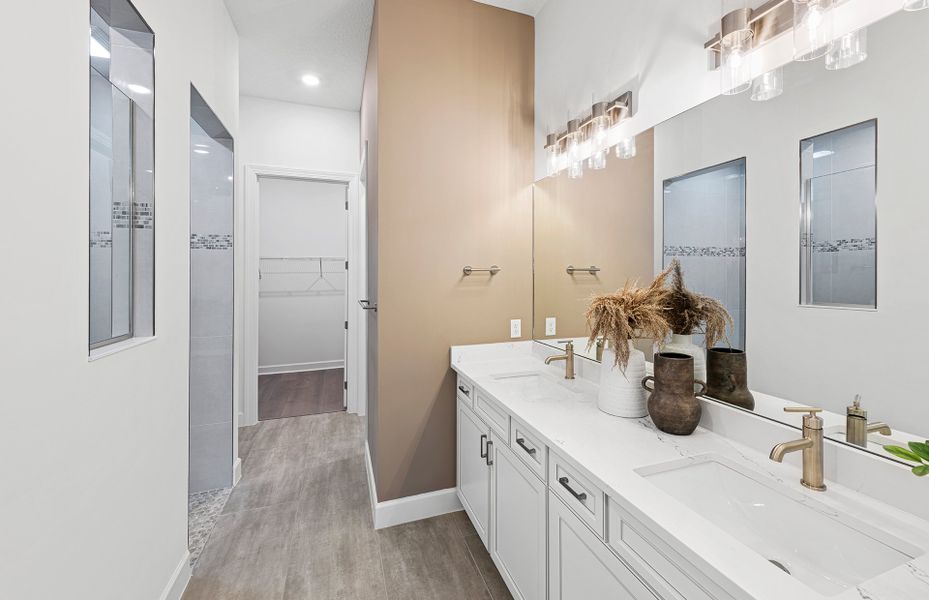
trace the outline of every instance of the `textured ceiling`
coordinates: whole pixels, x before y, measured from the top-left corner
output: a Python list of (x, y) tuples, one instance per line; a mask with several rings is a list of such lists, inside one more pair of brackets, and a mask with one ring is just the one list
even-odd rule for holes
[(543, 6), (547, 0), (474, 0), (482, 3), (533, 16), (535, 16)]
[[(239, 35), (240, 49), (240, 94), (314, 105), (358, 111), (360, 105), (374, 0), (225, 0)], [(299, 80), (304, 73), (318, 74), (322, 83), (316, 87), (307, 87)]]

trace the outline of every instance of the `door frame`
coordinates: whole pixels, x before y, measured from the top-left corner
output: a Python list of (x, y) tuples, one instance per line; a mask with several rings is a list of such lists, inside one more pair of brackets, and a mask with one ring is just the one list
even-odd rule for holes
[(347, 408), (348, 413), (365, 414), (365, 403), (358, 398), (362, 383), (361, 378), (367, 368), (359, 354), (359, 311), (354, 309), (360, 296), (358, 282), (366, 275), (364, 262), (359, 259), (363, 251), (364, 232), (360, 230), (360, 212), (364, 210), (359, 204), (359, 173), (320, 171), (246, 163), (243, 167), (244, 215), (244, 253), (242, 275), (244, 286), (242, 351), (240, 357), (242, 368), (243, 404), (238, 425), (245, 426), (258, 424), (258, 381), (259, 305), (259, 254), (260, 231), (259, 227), (260, 201), (259, 177), (271, 177), (347, 185), (348, 221), (349, 228), (347, 258), (349, 265), (347, 276), (347, 299), (348, 343), (345, 354), (345, 366), (348, 385)]

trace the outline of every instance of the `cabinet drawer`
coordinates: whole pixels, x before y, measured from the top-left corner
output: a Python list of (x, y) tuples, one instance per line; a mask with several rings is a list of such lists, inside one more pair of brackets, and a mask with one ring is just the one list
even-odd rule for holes
[(509, 443), (509, 415), (493, 400), (490, 397), (478, 390), (475, 394), (474, 406), (475, 410), (478, 414), (504, 442)]
[(533, 434), (528, 432), (524, 426), (515, 419), (511, 419), (510, 445), (514, 452), (543, 482), (547, 480), (547, 447)]
[(460, 375), (458, 375), (457, 382), (457, 394), (468, 406), (473, 407), (473, 403), (474, 387), (472, 383)]
[(549, 486), (564, 502), (570, 508), (603, 540), (604, 535), (605, 519), (605, 493), (578, 469), (566, 461), (555, 452), (550, 452)]
[(638, 521), (633, 518), (612, 499), (608, 499), (608, 544), (613, 551), (636, 569), (640, 576), (644, 579), (665, 598), (669, 600), (731, 600), (731, 596), (711, 580), (697, 567), (687, 561), (669, 546), (659, 539)]

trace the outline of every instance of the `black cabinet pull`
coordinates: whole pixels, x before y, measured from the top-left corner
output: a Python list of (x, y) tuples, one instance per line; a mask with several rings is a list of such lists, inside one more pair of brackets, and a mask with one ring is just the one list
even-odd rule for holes
[(480, 437), (480, 457), (486, 460), (487, 456), (487, 452), (485, 449), (485, 442), (487, 439), (487, 435), (482, 434)]
[(525, 443), (524, 438), (517, 438), (516, 443), (527, 453), (531, 455), (535, 455), (537, 449), (528, 447)]
[(492, 466), (494, 463), (490, 456), (491, 447), (493, 446), (493, 442), (488, 440), (487, 445), (487, 450), (485, 459), (486, 461), (487, 466)]
[(470, 394), (470, 390), (469, 390), (465, 387), (463, 385), (459, 385), (458, 388), (461, 392), (467, 396), (471, 395)]
[(570, 492), (573, 497), (580, 501), (586, 501), (587, 497), (587, 494), (583, 492), (579, 493), (574, 490), (569, 484), (569, 479), (566, 477), (562, 477), (557, 480), (563, 487)]

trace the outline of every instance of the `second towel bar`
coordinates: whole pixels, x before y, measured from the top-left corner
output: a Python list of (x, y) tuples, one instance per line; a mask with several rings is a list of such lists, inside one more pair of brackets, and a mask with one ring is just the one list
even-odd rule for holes
[(573, 265), (569, 265), (565, 271), (570, 275), (572, 275), (576, 272), (583, 272), (591, 274), (596, 274), (602, 270), (598, 267), (594, 266), (586, 267), (574, 267)]
[(502, 269), (496, 265), (493, 265), (489, 268), (476, 268), (469, 266), (465, 266), (463, 269), (463, 273), (465, 276), (469, 276), (477, 272), (488, 272), (491, 276), (495, 275), (501, 271)]

